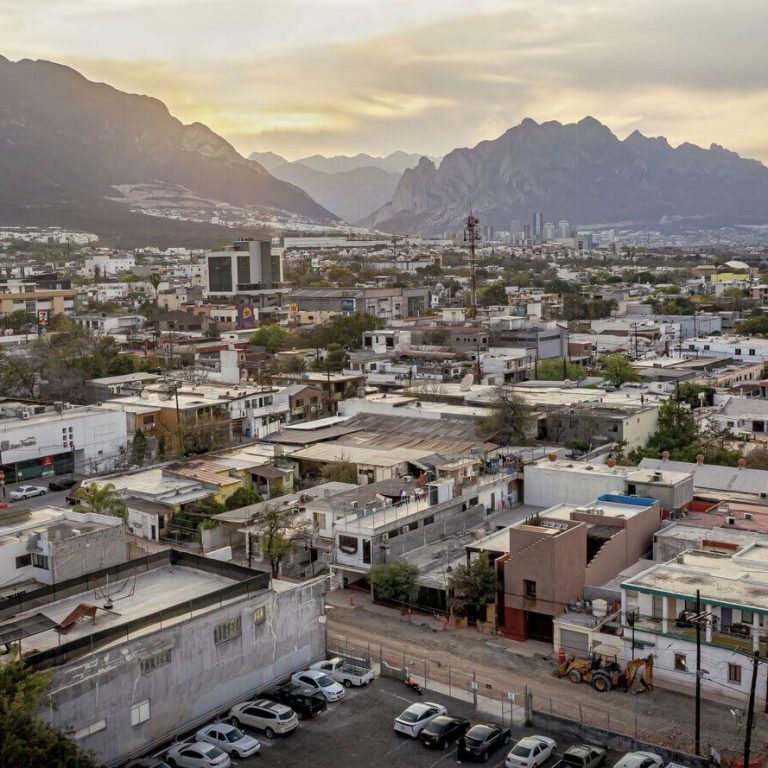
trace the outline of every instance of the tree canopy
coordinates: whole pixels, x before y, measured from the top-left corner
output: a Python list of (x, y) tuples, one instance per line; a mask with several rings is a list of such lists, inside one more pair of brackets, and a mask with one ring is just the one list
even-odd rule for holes
[(322, 348), (327, 348), (333, 344), (338, 345), (346, 350), (357, 349), (362, 346), (362, 334), (367, 331), (376, 330), (383, 327), (383, 322), (371, 314), (360, 312), (336, 316), (326, 323), (302, 335), (302, 341), (307, 346)]
[[(563, 380), (563, 357), (553, 358), (539, 360), (536, 366), (537, 370), (537, 379), (541, 380), (556, 381)], [(587, 374), (586, 369), (580, 365), (566, 361), (566, 378), (573, 381), (584, 378)]]
[(530, 435), (534, 428), (534, 409), (517, 394), (506, 388), (501, 386), (496, 389), (492, 413), (480, 423), (480, 431), (487, 438), (503, 444), (524, 445), (528, 442)]
[(80, 487), (74, 495), (81, 501), (81, 506), (85, 512), (119, 517), (123, 519), (127, 519), (127, 509), (125, 503), (112, 483), (99, 484), (91, 482), (88, 486)]
[(18, 766), (45, 766), (49, 768), (97, 768), (98, 764), (91, 755), (81, 750), (76, 743), (38, 717), (40, 710), (50, 708), (48, 694), (53, 676), (49, 673), (35, 672), (28, 667), (24, 660), (16, 658), (6, 658), (0, 665), (0, 766), (7, 768)]
[(295, 336), (289, 331), (276, 324), (262, 326), (256, 330), (250, 338), (250, 343), (256, 346), (265, 347), (267, 351), (272, 354), (295, 345)]
[(275, 504), (267, 504), (265, 510), (260, 513), (253, 522), (253, 534), (260, 545), (262, 558), (270, 564), (271, 571), (273, 578), (278, 578), (280, 570), (280, 566), (284, 558), (296, 549), (296, 541), (307, 532), (307, 526), (295, 513), (293, 509), (281, 508)]
[(463, 564), (456, 567), (448, 581), (448, 586), (451, 597), (451, 607), (454, 613), (459, 616), (465, 616), (469, 613), (484, 616), (486, 606), (495, 602), (498, 580), (493, 565), (484, 553), (467, 565)]
[(398, 560), (393, 560), (389, 562), (375, 565), (370, 569), (370, 580), (376, 596), (386, 600), (390, 600), (404, 604), (410, 604), (415, 587), (418, 570), (414, 565)]
[(610, 356), (606, 359), (604, 373), (605, 378), (616, 388), (621, 386), (625, 383), (637, 380), (638, 376), (631, 364), (629, 358), (624, 354), (615, 354)]

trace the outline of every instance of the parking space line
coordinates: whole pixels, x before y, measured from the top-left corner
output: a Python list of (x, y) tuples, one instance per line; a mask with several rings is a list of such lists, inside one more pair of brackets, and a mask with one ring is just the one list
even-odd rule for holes
[(385, 757), (401, 749), (410, 743), (413, 743), (413, 739), (409, 737), (401, 737), (409, 739), (402, 742), (402, 743), (386, 752)]
[(456, 751), (455, 749), (443, 756), (433, 763), (429, 768), (434, 768), (441, 762), (449, 757), (456, 757)]

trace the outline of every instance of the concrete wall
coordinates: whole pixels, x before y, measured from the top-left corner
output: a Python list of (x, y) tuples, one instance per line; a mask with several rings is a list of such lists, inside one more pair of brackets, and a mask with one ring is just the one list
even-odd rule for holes
[[(564, 605), (583, 593), (587, 546), (586, 525), (577, 524), (567, 529), (554, 534), (551, 529), (527, 525), (515, 526), (510, 529), (510, 556), (504, 563), (504, 608), (532, 611), (557, 616), (564, 612)], [(536, 598), (526, 598), (525, 580), (536, 582)]]
[[(387, 540), (391, 557), (396, 557), (419, 547), (448, 537), (459, 532), (481, 527), (485, 519), (485, 508), (480, 504), (463, 511), (460, 505), (450, 512), (435, 515), (435, 522), (428, 525), (421, 523), (418, 529)], [(376, 563), (380, 560), (375, 556), (379, 553), (373, 552), (373, 558)], [(371, 549), (382, 551), (377, 546)]]
[(125, 536), (125, 526), (122, 524), (98, 529), (60, 540), (50, 540), (48, 544), (51, 555), (52, 583), (60, 582), (127, 561), (127, 544)]
[[(317, 621), (323, 613), (324, 582), (317, 581), (282, 592), (263, 591), (146, 634), (56, 668), (51, 697), (57, 708), (44, 713), (55, 728), (78, 730), (105, 719), (106, 728), (79, 740), (82, 747), (94, 751), (99, 760), (111, 764), (168, 737), (175, 730), (195, 724), (259, 689), (283, 678), (325, 654), (324, 626)], [(214, 626), (239, 617), (242, 623), (242, 636), (215, 645)], [(142, 674), (139, 661), (167, 648), (171, 650), (171, 662)], [(131, 726), (131, 706), (148, 699), (151, 719), (137, 726)], [(266, 621), (258, 625), (254, 620), (255, 609), (266, 606)]]
[(633, 483), (635, 487), (634, 494), (645, 498), (652, 498), (660, 501), (663, 509), (669, 510), (681, 507), (692, 500), (694, 487), (693, 474), (683, 482), (671, 485), (650, 482), (635, 482), (628, 478), (628, 484)]
[(658, 424), (659, 407), (654, 407), (648, 409), (624, 418), (622, 428), (622, 439), (626, 441), (628, 450), (645, 446), (652, 434), (656, 432)]
[(601, 495), (615, 493), (624, 494), (625, 475), (619, 470), (607, 470), (601, 467), (592, 472), (584, 471), (568, 471), (567, 467), (562, 466), (558, 470), (558, 462), (543, 462), (543, 463), (527, 465), (524, 472), (524, 503), (529, 505), (549, 507), (564, 503), (587, 504), (592, 502)]

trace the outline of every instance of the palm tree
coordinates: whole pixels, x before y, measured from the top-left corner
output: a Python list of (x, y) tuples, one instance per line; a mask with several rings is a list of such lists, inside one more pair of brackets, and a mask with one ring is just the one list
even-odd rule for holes
[(155, 303), (158, 307), (158, 292), (157, 294), (158, 287), (163, 278), (162, 274), (158, 272), (153, 271), (149, 276), (149, 282), (153, 287), (155, 291)]
[(85, 512), (119, 517), (124, 520), (127, 518), (127, 507), (112, 483), (102, 484), (92, 483), (85, 487), (80, 487), (75, 495), (81, 502)]

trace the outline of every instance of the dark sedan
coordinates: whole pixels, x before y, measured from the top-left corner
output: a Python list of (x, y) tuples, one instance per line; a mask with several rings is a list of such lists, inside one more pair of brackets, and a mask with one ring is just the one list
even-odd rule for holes
[(473, 726), (460, 740), (458, 744), (458, 758), (464, 760), (485, 762), (489, 760), (490, 756), (502, 746), (509, 744), (511, 737), (510, 729), (488, 723)]
[(76, 479), (70, 478), (58, 478), (49, 482), (49, 490), (54, 491), (59, 491), (68, 490), (74, 487), (77, 483)]
[(464, 718), (456, 716), (442, 715), (435, 718), (423, 728), (419, 734), (419, 738), (424, 745), (431, 748), (447, 749), (454, 742), (466, 734), (470, 727), (470, 722)]

